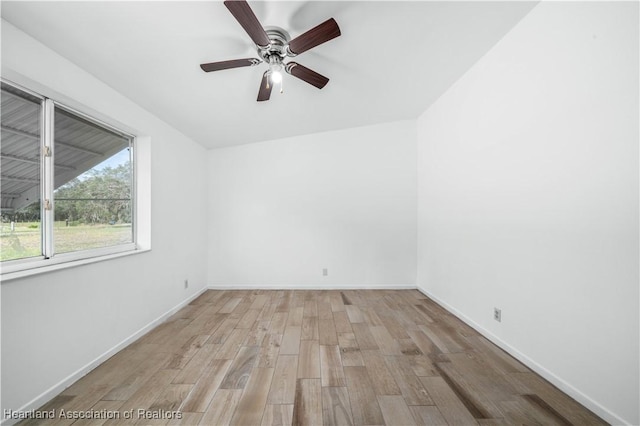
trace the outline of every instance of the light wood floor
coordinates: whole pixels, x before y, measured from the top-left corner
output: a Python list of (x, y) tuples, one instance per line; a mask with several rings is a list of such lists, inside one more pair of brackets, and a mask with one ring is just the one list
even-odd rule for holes
[[(22, 424), (113, 425), (117, 424), (286, 425), (409, 425), (570, 424), (581, 425), (606, 423), (515, 360), (416, 290), (368, 291), (208, 291), (161, 325), (81, 379), (44, 406), (41, 410), (64, 410), (68, 413), (90, 410), (94, 413), (117, 413), (121, 419), (58, 419), (46, 422), (31, 420)], [(179, 410), (181, 419), (148, 419), (153, 416), (176, 417)], [(123, 414), (130, 411), (134, 420), (125, 420)]]

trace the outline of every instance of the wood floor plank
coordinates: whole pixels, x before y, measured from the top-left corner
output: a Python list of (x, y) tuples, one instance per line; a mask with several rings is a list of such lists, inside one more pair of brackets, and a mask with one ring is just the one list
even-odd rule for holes
[(166, 364), (172, 355), (168, 353), (157, 352), (149, 355), (146, 362), (140, 364), (132, 374), (113, 386), (113, 387), (106, 395), (101, 398), (103, 400), (119, 400), (124, 401), (130, 398), (136, 391), (142, 387), (149, 378)]
[(444, 417), (442, 415), (437, 406), (409, 406), (411, 411), (417, 424), (422, 425), (447, 426), (448, 424)]
[(320, 353), (319, 343), (318, 340), (302, 340), (300, 346), (300, 352), (298, 366), (297, 378), (321, 378)]
[(259, 350), (259, 348), (254, 346), (245, 346), (240, 349), (236, 358), (232, 362), (220, 386), (223, 389), (243, 389), (248, 381), (253, 367), (256, 362)]
[[(145, 343), (147, 337), (144, 336), (130, 346), (117, 353), (95, 369), (91, 371), (88, 375), (94, 376), (91, 381), (91, 384), (106, 383), (113, 383), (112, 379), (118, 375), (122, 376), (123, 369), (125, 373), (137, 370), (141, 363), (146, 363), (148, 356), (161, 352), (166, 353), (173, 353), (175, 348), (156, 343)], [(75, 383), (73, 387), (79, 383)], [(71, 391), (71, 388), (66, 389)]]
[(257, 319), (257, 320), (264, 321), (271, 321), (275, 313), (276, 307), (277, 309), (277, 304), (271, 301), (268, 301), (264, 306)]
[(173, 355), (167, 363), (165, 368), (170, 369), (182, 369), (210, 338), (210, 335), (195, 335), (188, 339), (180, 348), (176, 349)]
[(180, 319), (170, 320), (161, 324), (144, 337), (142, 339), (144, 343), (153, 343), (164, 344), (172, 338), (177, 333), (191, 323), (192, 319), (188, 318)]
[(270, 299), (268, 295), (264, 294), (260, 294), (255, 296), (249, 309), (254, 309), (260, 311), (262, 310), (269, 300)]
[(226, 318), (218, 328), (212, 333), (210, 338), (208, 339), (206, 343), (213, 344), (220, 344), (224, 343), (227, 338), (235, 328), (240, 319)]
[(387, 425), (406, 426), (413, 426), (417, 424), (403, 397), (399, 396), (388, 395), (386, 396), (378, 396), (377, 399), (385, 421)]
[(269, 392), (268, 399), (268, 404), (293, 404), (295, 396), (295, 389), (297, 377), (298, 361), (298, 356), (294, 355), (284, 355), (280, 354), (278, 358), (274, 372), (274, 377), (271, 383), (271, 387)]
[(353, 331), (356, 337), (357, 342), (359, 347), (361, 351), (368, 350), (378, 350), (379, 348), (377, 343), (373, 335), (372, 335), (368, 325), (360, 323), (361, 324), (352, 324)]
[(346, 426), (354, 424), (351, 412), (351, 408), (348, 391), (346, 387), (322, 387), (322, 411), (323, 425), (328, 426)]
[(474, 425), (478, 424), (476, 420), (456, 394), (441, 377), (421, 377), (420, 379), (429, 393), (438, 409), (449, 424), (453, 426), (458, 425)]
[(196, 333), (199, 334), (213, 335), (217, 329), (221, 326), (224, 320), (228, 318), (228, 314), (212, 314), (207, 316), (200, 325)]
[(423, 355), (422, 351), (418, 347), (411, 338), (405, 339), (396, 339), (400, 348), (400, 352), (404, 355), (410, 356), (414, 356)]
[(213, 360), (210, 366), (208, 366), (206, 371), (195, 385), (184, 402), (182, 409), (187, 412), (205, 412), (212, 399), (226, 375), (232, 363), (232, 360)]
[(524, 365), (481, 335), (473, 335), (468, 338), (474, 349), (485, 356), (489, 362), (493, 364), (495, 368), (504, 373), (521, 372), (530, 372), (530, 370)]
[(248, 383), (243, 392), (230, 423), (232, 425), (244, 426), (249, 425), (257, 425), (261, 424), (262, 416), (265, 408), (270, 387), (274, 372), (274, 368), (254, 368)]
[(280, 404), (278, 405), (268, 404), (265, 409), (262, 420), (261, 426), (292, 426), (293, 410), (293, 404)]
[(416, 376), (435, 376), (439, 375), (437, 369), (433, 363), (431, 359), (424, 355), (417, 355), (415, 356), (408, 356), (406, 357), (410, 365)]
[(399, 344), (398, 343), (384, 326), (370, 326), (369, 329), (375, 340), (383, 355), (402, 355)]
[(241, 301), (233, 310), (228, 317), (240, 320), (241, 320), (243, 316), (247, 313), (251, 305), (251, 304), (250, 300), (249, 302), (244, 296)]
[(210, 404), (198, 425), (209, 426), (213, 425), (220, 426), (228, 426), (235, 411), (243, 391), (240, 389), (218, 389), (210, 403)]
[(406, 357), (402, 356), (385, 356), (386, 365), (397, 383), (405, 400), (408, 405), (433, 405), (433, 402), (428, 392), (413, 371)]
[(405, 328), (398, 319), (400, 316), (400, 310), (396, 311), (383, 310), (378, 312), (378, 314), (384, 325), (387, 331), (396, 339), (408, 339), (409, 337)]
[(380, 351), (368, 350), (362, 352), (363, 360), (370, 378), (371, 378), (374, 390), (377, 395), (401, 395), (401, 392), (393, 376), (387, 367), (384, 356), (378, 352)]
[(353, 419), (355, 425), (384, 425), (385, 423), (377, 399), (373, 390), (373, 385), (365, 367), (345, 367), (344, 370), (346, 377), (352, 411)]
[(318, 315), (319, 320), (333, 320), (333, 313), (330, 302), (328, 300), (326, 301), (320, 301), (317, 303), (317, 307)]
[(337, 335), (333, 319), (319, 319), (318, 327), (319, 331), (319, 340), (321, 345), (338, 345)]
[(292, 425), (301, 426), (308, 426), (322, 425), (323, 420), (322, 413), (321, 379), (298, 379), (294, 404)]
[[(467, 375), (464, 373), (469, 367), (457, 357), (456, 362), (440, 362), (435, 364), (441, 377), (446, 381), (450, 388), (454, 390), (460, 399), (474, 416), (477, 419), (500, 418), (504, 415), (497, 402), (504, 397), (509, 398), (505, 390), (491, 385), (486, 371), (479, 371), (473, 375)], [(511, 386), (508, 381), (501, 378), (500, 381), (510, 387)], [(448, 354), (449, 357), (454, 354)]]
[(441, 353), (440, 349), (434, 344), (422, 330), (409, 330), (408, 333), (411, 339), (421, 351), (425, 355)]
[(462, 352), (472, 347), (465, 342), (455, 329), (444, 324), (437, 323), (427, 326), (420, 325), (419, 327), (439, 348), (443, 353), (451, 353)]
[(590, 411), (581, 406), (579, 403), (553, 386), (552, 386), (541, 377), (532, 373), (515, 373), (511, 375), (517, 377), (519, 381), (531, 390), (530, 395), (537, 395), (539, 399), (565, 418), (573, 424), (592, 425), (607, 424)]
[(226, 340), (220, 347), (218, 351), (214, 354), (214, 359), (228, 359), (230, 360), (235, 358), (246, 339), (249, 333), (249, 328), (236, 328), (231, 332), (229, 336)]
[(299, 354), (300, 343), (301, 339), (301, 326), (287, 326), (284, 333), (281, 346), (279, 351), (280, 355), (295, 355)]
[(264, 368), (271, 368), (275, 367), (276, 363), (278, 357), (283, 336), (282, 334), (268, 334), (263, 341), (262, 345), (259, 349), (257, 367)]
[[(116, 413), (120, 414), (122, 412), (120, 408), (124, 403), (124, 401), (116, 400), (102, 400), (99, 401), (91, 407), (91, 412), (101, 414), (103, 411), (107, 417), (109, 415), (106, 413), (111, 413), (115, 415)], [(103, 416), (96, 416), (96, 418), (91, 418), (79, 419), (73, 422), (73, 425), (78, 426), (100, 426), (104, 424), (109, 418), (99, 418)]]
[(353, 331), (352, 327), (347, 314), (346, 311), (333, 311), (334, 323), (337, 333), (352, 333)]
[(173, 384), (194, 384), (198, 381), (208, 365), (209, 365), (221, 345), (205, 344), (192, 358), (178, 374), (174, 379)]
[(318, 320), (317, 316), (312, 316), (310, 317), (303, 317), (302, 325), (301, 338), (303, 340), (319, 340)]
[(317, 306), (317, 302), (314, 300), (305, 300), (304, 305), (304, 311), (303, 316), (306, 317), (317, 317), (318, 315)]
[(303, 313), (304, 309), (303, 307), (298, 307), (291, 309), (291, 310), (288, 315), (286, 326), (289, 327), (295, 327), (302, 326)]
[(181, 406), (183, 402), (192, 390), (193, 385), (187, 384), (169, 384), (164, 390), (156, 399), (149, 408), (149, 411), (177, 411)]
[(181, 412), (180, 414), (180, 418), (177, 416), (167, 422), (167, 426), (191, 426), (198, 425), (200, 421), (203, 416), (203, 413), (199, 413)]
[(283, 291), (282, 294), (282, 298), (281, 296), (278, 300), (278, 305), (276, 309), (276, 312), (283, 312), (288, 313), (291, 307), (290, 304), (291, 304), (292, 296), (293, 295), (292, 291)]
[(230, 299), (229, 299), (227, 303), (217, 312), (220, 313), (226, 313), (228, 314), (233, 312), (234, 310), (242, 300), (242, 298), (240, 297), (234, 297)]
[(261, 346), (263, 342), (265, 337), (268, 333), (270, 326), (271, 320), (256, 320), (250, 328), (244, 346)]
[(382, 321), (376, 312), (378, 308), (372, 307), (361, 307), (361, 313), (364, 320), (364, 323), (370, 326), (382, 326), (384, 325)]
[(340, 294), (343, 304), (344, 305), (351, 305), (353, 304), (349, 298), (348, 293), (350, 292), (346, 291), (341, 291)]
[(250, 328), (257, 319), (260, 314), (261, 311), (257, 309), (248, 309), (247, 311), (242, 317), (238, 323), (236, 327), (241, 329), (244, 328)]
[(543, 408), (536, 403), (532, 403), (523, 397), (519, 397), (518, 399), (510, 401), (503, 401), (499, 402), (501, 410), (504, 414), (504, 418), (507, 424), (540, 424), (549, 425), (568, 426), (573, 424), (561, 415), (555, 410), (548, 410), (547, 407)]
[(330, 294), (329, 298), (330, 300), (331, 308), (334, 314), (334, 319), (335, 317), (335, 313), (338, 312), (345, 312), (345, 308), (344, 301), (341, 294), (339, 292), (333, 291)]
[(329, 345), (320, 345), (321, 382), (323, 387), (328, 386), (346, 386), (346, 384), (343, 367), (341, 359), (339, 346), (335, 345), (327, 346)]
[(298, 308), (304, 308), (304, 303), (306, 299), (306, 291), (302, 290), (295, 290), (293, 296), (291, 304), (291, 308), (293, 309)]
[(354, 333), (338, 333), (338, 339), (341, 357), (343, 366), (364, 366), (364, 362), (358, 345)]
[[(145, 382), (144, 386), (139, 389), (121, 406), (120, 410), (125, 411), (143, 409), (148, 409), (162, 393), (166, 387), (170, 384), (177, 374), (178, 370), (159, 370)], [(129, 423), (122, 417), (119, 419), (108, 420), (104, 425), (120, 425)]]
[(271, 326), (269, 332), (273, 334), (284, 334), (285, 329), (287, 320), (288, 314), (287, 312), (275, 312), (271, 319)]
[(361, 311), (359, 307), (354, 305), (346, 305), (345, 308), (347, 314), (350, 322), (351, 324), (362, 323), (364, 322), (364, 318)]

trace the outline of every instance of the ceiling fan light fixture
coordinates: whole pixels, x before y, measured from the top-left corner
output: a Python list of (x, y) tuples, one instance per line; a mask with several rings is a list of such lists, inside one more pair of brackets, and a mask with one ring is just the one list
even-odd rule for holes
[(282, 63), (280, 59), (280, 58), (273, 56), (270, 58), (269, 69), (270, 73), (274, 82), (278, 82), (282, 80), (282, 75), (281, 73), (283, 69)]
[(256, 45), (258, 56), (263, 59), (251, 58), (200, 64), (201, 69), (205, 72), (217, 71), (227, 69), (254, 66), (266, 61), (270, 68), (264, 72), (259, 91), (257, 101), (265, 101), (269, 100), (273, 86), (280, 84), (280, 93), (283, 93), (283, 71), (316, 87), (321, 90), (328, 82), (328, 78), (295, 62), (283, 63), (287, 57), (291, 58), (341, 35), (340, 29), (333, 17), (291, 40), (289, 33), (282, 28), (273, 26), (263, 28), (246, 0), (225, 0), (224, 4)]
[(280, 71), (272, 71), (271, 76), (272, 81), (274, 84), (278, 84), (282, 82), (282, 75)]
[(283, 91), (282, 86), (282, 75), (283, 67), (282, 60), (278, 55), (273, 55), (269, 57), (269, 70), (268, 72), (272, 85), (280, 85), (280, 93), (284, 92)]

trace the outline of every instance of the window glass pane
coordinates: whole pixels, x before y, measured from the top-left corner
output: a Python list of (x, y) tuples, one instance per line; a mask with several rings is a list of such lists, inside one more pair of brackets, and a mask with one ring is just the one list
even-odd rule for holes
[(42, 255), (42, 247), (40, 189), (40, 169), (41, 100), (12, 86), (2, 83), (1, 90), (1, 138), (0, 142), (1, 158), (1, 181), (0, 185), (1, 201), (0, 260), (14, 260)]
[(133, 242), (132, 221), (132, 169), (130, 139), (56, 106), (55, 114), (54, 147), (55, 180), (54, 203), (54, 253), (61, 253), (106, 247)]

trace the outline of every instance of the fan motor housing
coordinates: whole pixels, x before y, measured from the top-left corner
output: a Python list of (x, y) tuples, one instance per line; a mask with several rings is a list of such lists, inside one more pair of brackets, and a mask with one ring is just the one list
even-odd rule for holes
[(289, 33), (285, 30), (279, 27), (273, 26), (269, 26), (264, 28), (271, 42), (267, 48), (262, 48), (258, 47), (258, 54), (267, 62), (269, 62), (269, 57), (275, 55), (283, 59), (287, 54), (286, 47), (291, 39)]

